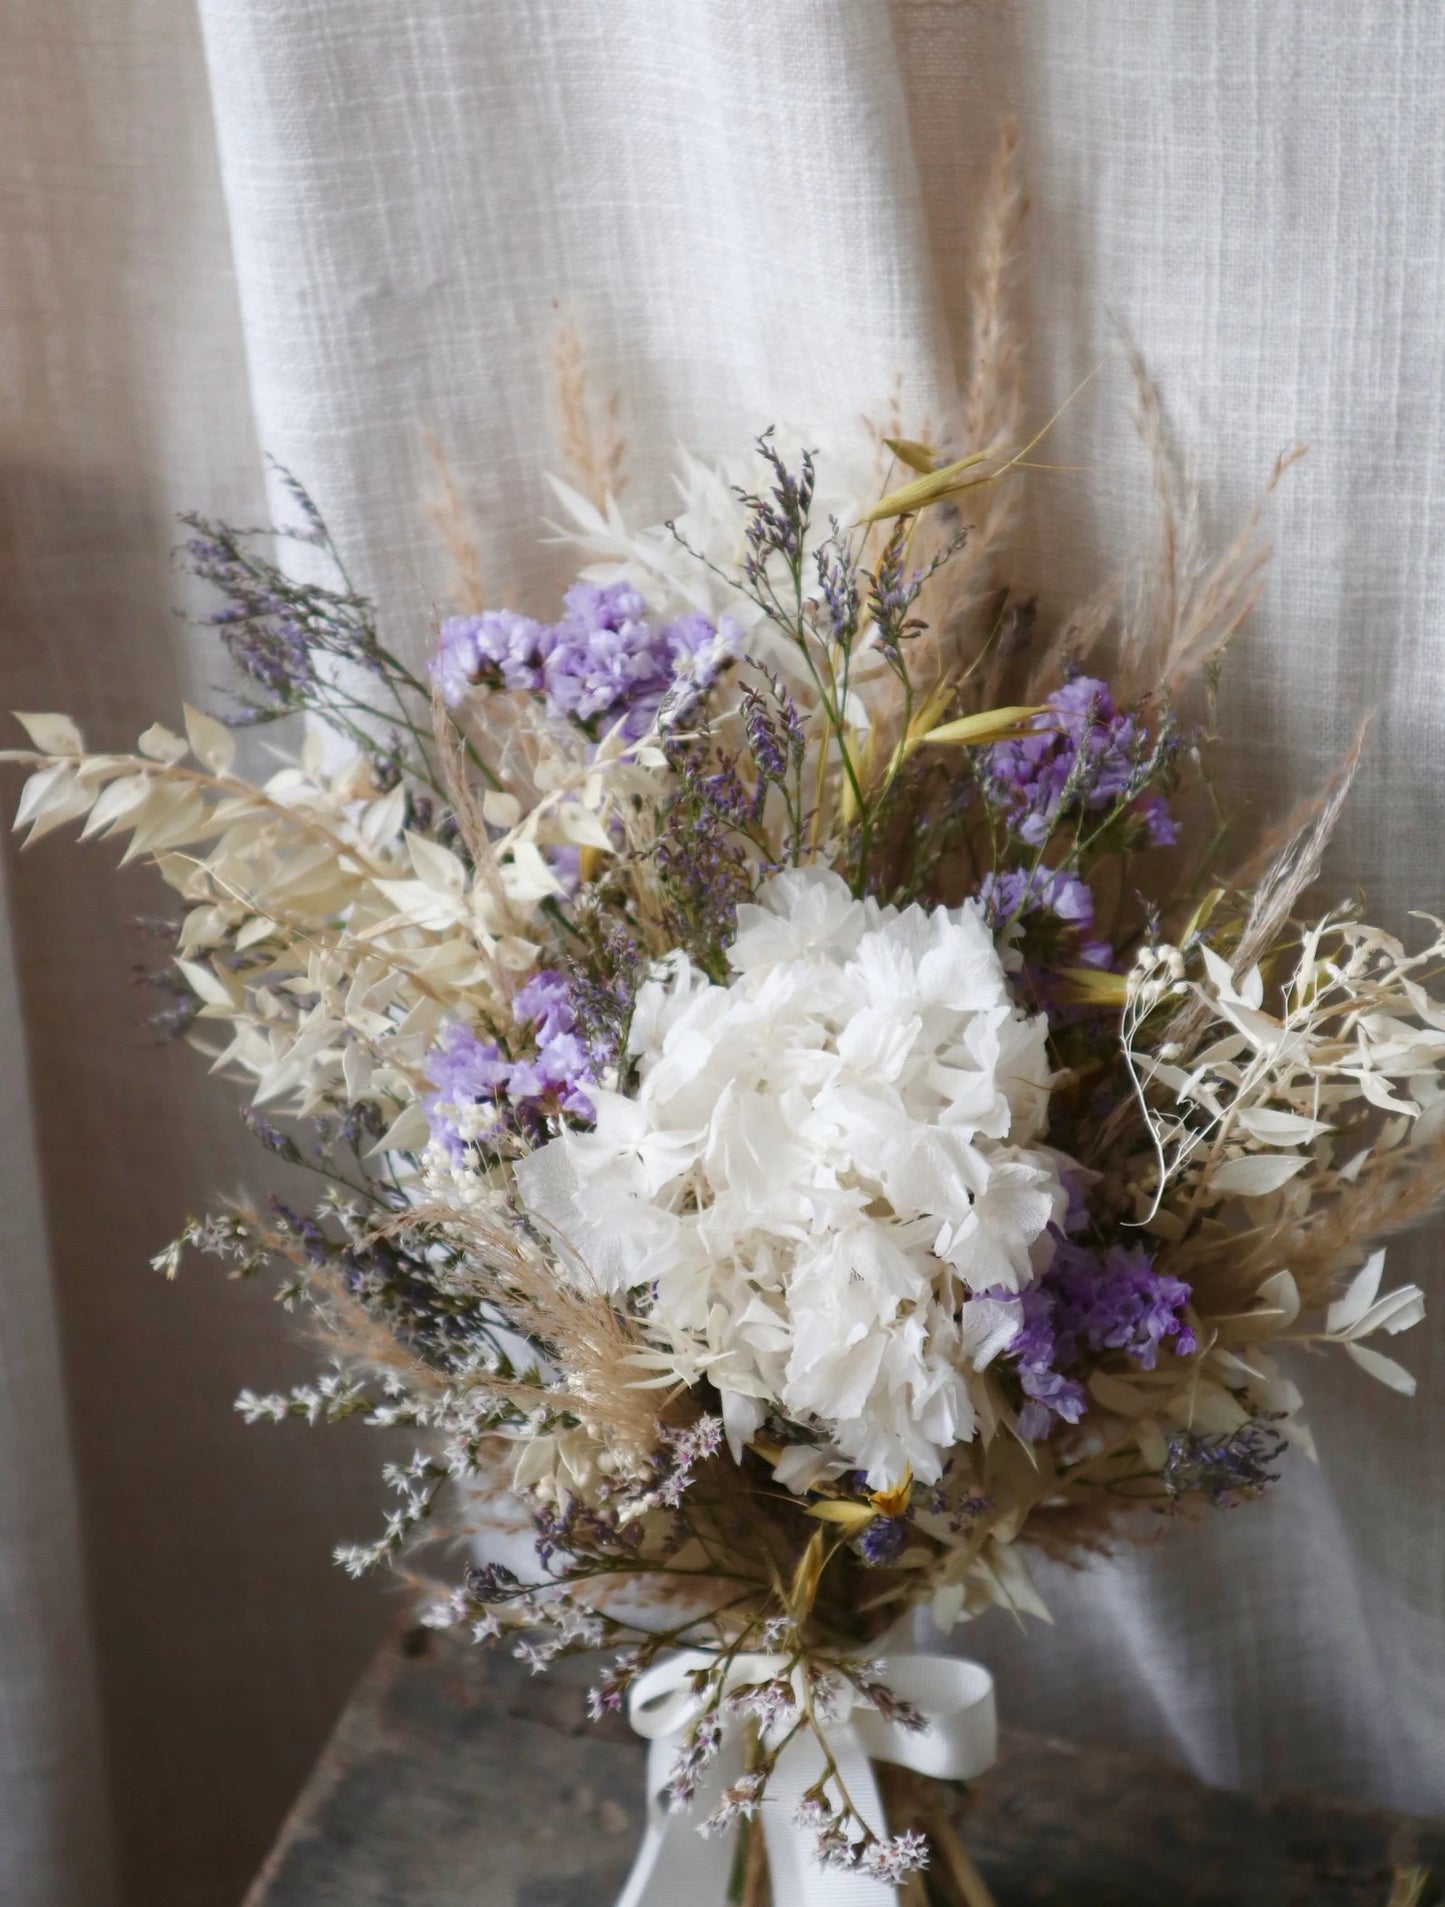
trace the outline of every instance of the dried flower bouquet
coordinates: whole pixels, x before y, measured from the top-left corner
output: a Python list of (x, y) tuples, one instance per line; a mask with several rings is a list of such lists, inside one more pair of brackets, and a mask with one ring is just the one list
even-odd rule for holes
[[(1379, 1343), (1421, 1318), (1421, 1292), (1384, 1286), (1378, 1239), (1434, 1203), (1445, 1171), (1445, 1009), (1428, 989), (1445, 949), (1435, 921), (1414, 953), (1346, 907), (1306, 904), (1354, 764), (1243, 871), (1224, 872), (1209, 766), (1213, 676), (1259, 585), (1257, 523), (1217, 560), (1203, 553), (1146, 385), (1142, 415), (1161, 481), (1163, 556), (1140, 584), (1045, 632), (995, 574), (1011, 489), (1027, 462), (1002, 282), (1017, 209), (1006, 147), (985, 216), (974, 378), (952, 436), (888, 434), (817, 457), (765, 435), (741, 474), (686, 465), (673, 521), (638, 529), (616, 501), (617, 461), (566, 358), (574, 486), (556, 486), (586, 568), (548, 619), (480, 604), (442, 623), (429, 672), (413, 673), (380, 640), (368, 604), (345, 579), (302, 583), (267, 542), (195, 519), (189, 556), (222, 595), (214, 626), (245, 683), (240, 711), (147, 730), (132, 753), (91, 754), (64, 716), (21, 716), (33, 744), (18, 820), (35, 837), (71, 821), (154, 862), (182, 909), (163, 1020), (249, 1089), (248, 1123), (271, 1151), (320, 1175), (313, 1205), (231, 1208), (187, 1226), (160, 1266), (195, 1246), (244, 1276), (281, 1264), (285, 1297), (334, 1339), (334, 1362), (310, 1386), (238, 1400), (248, 1419), (362, 1420), (415, 1433), (416, 1457), (386, 1469), (398, 1501), (378, 1539), (338, 1553), (355, 1575), (392, 1562), (422, 1577), (420, 1546), (439, 1534), (529, 1524), (528, 1563), (496, 1547), (426, 1598), (426, 1621), (501, 1639), (537, 1670), (566, 1653), (609, 1650), (592, 1701), (607, 1711), (660, 1672), (671, 1704), (666, 1794), (710, 1828), (741, 1828), (735, 1886), (760, 1897), (760, 1808), (781, 1777), (819, 1860), (920, 1900), (926, 1838), (863, 1807), (840, 1763), (834, 1722), (856, 1711), (907, 1735), (930, 1720), (876, 1656), (883, 1637), (920, 1606), (945, 1630), (991, 1606), (1042, 1614), (1026, 1556), (1081, 1557), (1148, 1518), (1254, 1498), (1308, 1431), (1276, 1347), (1340, 1353), (1395, 1390), (1413, 1383)], [(301, 751), (262, 781), (237, 771), (236, 728), (309, 716)], [(965, 1856), (949, 1843), (927, 1886), (977, 1899)], [(291, 484), (299, 543), (335, 557), (311, 502)]]

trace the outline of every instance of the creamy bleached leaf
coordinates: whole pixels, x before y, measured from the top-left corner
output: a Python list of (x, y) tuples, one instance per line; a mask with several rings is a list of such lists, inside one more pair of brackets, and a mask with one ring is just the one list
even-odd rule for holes
[(1421, 1322), (1425, 1314), (1424, 1293), (1412, 1283), (1380, 1295), (1379, 1290), (1385, 1257), (1382, 1250), (1375, 1253), (1351, 1282), (1344, 1294), (1328, 1308), (1325, 1328), (1329, 1337), (1348, 1342), (1363, 1338), (1381, 1330), (1394, 1335)]
[(24, 728), (37, 749), (46, 755), (81, 756), (84, 751), (84, 742), (80, 730), (67, 715), (51, 713), (24, 713), (16, 711), (15, 718)]
[(210, 715), (186, 705), (184, 711), (186, 731), (192, 753), (211, 773), (220, 776), (227, 775), (234, 762), (236, 745), (234, 732)]
[(150, 790), (151, 779), (147, 774), (140, 773), (130, 776), (122, 776), (111, 782), (103, 789), (92, 807), (82, 831), (82, 838), (90, 838), (107, 830), (118, 828), (142, 806)]
[(1239, 1114), (1238, 1123), (1255, 1138), (1269, 1145), (1290, 1146), (1308, 1143), (1331, 1129), (1327, 1123), (1302, 1115), (1269, 1108), (1247, 1108)]
[(451, 897), (459, 897), (465, 892), (467, 884), (466, 870), (459, 857), (443, 846), (415, 832), (407, 832), (405, 839), (411, 865), (418, 881), (436, 893)]
[(95, 790), (79, 781), (67, 765), (61, 764), (31, 777), (24, 789), (16, 826), (29, 825), (27, 845), (33, 844), (45, 835), (86, 814), (95, 798)]
[(596, 848), (610, 853), (616, 845), (597, 815), (580, 803), (568, 802), (559, 806), (555, 816), (556, 827), (565, 840), (576, 845)]
[(1210, 1183), (1216, 1193), (1245, 1197), (1263, 1196), (1278, 1190), (1299, 1172), (1307, 1162), (1302, 1156), (1279, 1154), (1261, 1155), (1257, 1154), (1226, 1161), (1213, 1172)]
[(1414, 1375), (1395, 1360), (1369, 1347), (1349, 1340), (1344, 1346), (1346, 1353), (1366, 1372), (1388, 1387), (1406, 1396), (1414, 1396), (1418, 1387)]
[(1373, 1304), (1379, 1291), (1386, 1257), (1385, 1249), (1373, 1253), (1351, 1280), (1344, 1293), (1328, 1307), (1325, 1329), (1332, 1335), (1343, 1334), (1359, 1323)]
[(562, 884), (534, 842), (523, 838), (512, 842), (510, 856), (501, 869), (501, 878), (508, 900), (528, 908), (546, 899), (564, 893)]
[(1271, 1275), (1262, 1282), (1257, 1293), (1257, 1307), (1277, 1315), (1276, 1330), (1286, 1330), (1298, 1317), (1301, 1307), (1301, 1299), (1295, 1279), (1287, 1268)]
[(521, 804), (517, 796), (503, 790), (488, 789), (483, 793), (482, 804), (484, 818), (491, 826), (506, 829), (516, 826), (521, 816)]
[(59, 805), (76, 785), (72, 772), (65, 764), (56, 764), (36, 771), (25, 781), (17, 807), (13, 827), (18, 831), (33, 823), (49, 808)]
[(423, 1108), (418, 1102), (404, 1106), (372, 1149), (370, 1156), (383, 1156), (389, 1152), (415, 1152), (421, 1150), (428, 1138), (429, 1129)]

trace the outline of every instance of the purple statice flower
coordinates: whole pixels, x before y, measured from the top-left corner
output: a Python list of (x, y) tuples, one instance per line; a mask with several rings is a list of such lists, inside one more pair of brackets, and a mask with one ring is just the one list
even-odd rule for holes
[(513, 1105), (523, 1111), (544, 1111), (552, 1106), (590, 1122), (595, 1116), (595, 1106), (583, 1087), (593, 1083), (592, 1057), (577, 1035), (568, 1032), (541, 1046), (535, 1059), (515, 1062), (507, 1079), (507, 1096)]
[(999, 932), (1033, 912), (1046, 912), (1080, 937), (1078, 959), (1085, 965), (1108, 968), (1115, 957), (1110, 943), (1090, 936), (1094, 920), (1094, 900), (1091, 888), (1081, 877), (1065, 868), (1043, 868), (989, 871), (977, 891), (994, 932)]
[(541, 969), (514, 996), (513, 1009), (518, 1020), (531, 1024), (536, 1028), (539, 1041), (550, 1041), (560, 1034), (572, 1032), (576, 1024), (570, 984), (565, 976), (555, 970)]
[[(1032, 732), (989, 747), (982, 772), (989, 795), (1002, 807), (1005, 820), (1021, 840), (1036, 847), (1046, 841), (1062, 811), (1101, 810), (1118, 801), (1133, 785), (1147, 747), (1147, 735), (1132, 713), (1117, 709), (1105, 682), (1080, 674), (1049, 695), (1046, 710), (1032, 720)], [(1146, 818), (1151, 840), (1160, 845), (1172, 838), (1173, 825), (1162, 797), (1154, 797), (1157, 807)]]
[(1175, 1431), (1170, 1437), (1162, 1476), (1167, 1494), (1174, 1503), (1193, 1494), (1207, 1497), (1216, 1507), (1229, 1508), (1258, 1497), (1279, 1475), (1273, 1468), (1288, 1446), (1274, 1425), (1255, 1419), (1226, 1436), (1211, 1439), (1183, 1430)]
[(430, 665), (432, 676), (449, 708), (458, 705), (476, 684), (538, 693), (545, 687), (545, 665), (555, 641), (556, 632), (530, 618), (505, 609), (474, 616), (448, 618), (441, 623), (437, 650)]
[(510, 1069), (496, 1044), (479, 1040), (471, 1029), (460, 1023), (449, 1026), (427, 1056), (424, 1069), (435, 1091), (423, 1097), (422, 1106), (434, 1140), (438, 1141), (455, 1160), (461, 1160), (473, 1132), (464, 1130), (464, 1107), (496, 1102)]
[(893, 1564), (901, 1554), (908, 1539), (910, 1524), (906, 1516), (876, 1518), (863, 1532), (858, 1547), (864, 1561), (871, 1566), (880, 1567)]
[(1087, 1406), (1087, 1394), (1079, 1381), (1052, 1369), (1021, 1369), (1020, 1379), (1027, 1401), (1020, 1410), (1018, 1421), (1019, 1435), (1027, 1441), (1040, 1440), (1047, 1436), (1055, 1420), (1077, 1425)]
[(514, 998), (513, 1009), (519, 1021), (533, 1025), (537, 1044), (536, 1059), (515, 1064), (508, 1078), (507, 1093), (513, 1104), (525, 1110), (538, 1110), (548, 1104), (590, 1122), (596, 1111), (586, 1089), (595, 1084), (597, 1066), (606, 1058), (578, 1034), (575, 1002), (570, 984), (563, 974), (545, 968), (533, 976)]
[(1074, 1335), (1095, 1353), (1121, 1349), (1144, 1369), (1155, 1369), (1160, 1345), (1169, 1338), (1177, 1355), (1190, 1355), (1198, 1346), (1183, 1314), (1192, 1295), (1188, 1284), (1156, 1269), (1144, 1245), (1111, 1245), (1101, 1263), (1096, 1255), (1069, 1241), (1063, 1241), (1045, 1278), (1057, 1291), (1067, 1323)]
[(440, 626), (437, 647), (428, 666), (430, 674), (447, 707), (456, 707), (466, 696), (480, 674), (480, 658), (477, 641), (477, 617), (453, 617), (443, 620)]
[(985, 875), (978, 892), (995, 933), (1033, 912), (1046, 912), (1080, 937), (1079, 958), (1086, 965), (1108, 967), (1114, 959), (1110, 943), (1090, 937), (1094, 919), (1093, 891), (1083, 879), (1065, 868), (1039, 868), (992, 871)]
[(1017, 1303), (1020, 1315), (1019, 1326), (1006, 1354), (1022, 1369), (1043, 1370), (1052, 1365), (1057, 1354), (1055, 1323), (1056, 1304), (1051, 1292), (1040, 1282), (1027, 1286), (1018, 1293), (1007, 1292), (999, 1287), (983, 1293), (986, 1297)]
[(1158, 847), (1175, 845), (1179, 838), (1179, 828), (1164, 797), (1155, 794), (1140, 801), (1134, 811), (1145, 824), (1150, 845)]
[(641, 594), (626, 580), (600, 585), (576, 581), (565, 593), (563, 618), (551, 626), (506, 609), (443, 621), (431, 672), (449, 706), (456, 706), (478, 684), (541, 696), (549, 714), (584, 724), (621, 722), (628, 740), (643, 736), (666, 703), (675, 719), (686, 712), (739, 650), (740, 632), (728, 618), (716, 624), (698, 611), (657, 627)]
[(1075, 1373), (1082, 1354), (1124, 1353), (1145, 1369), (1155, 1369), (1161, 1344), (1169, 1340), (1176, 1355), (1188, 1356), (1198, 1345), (1184, 1315), (1192, 1293), (1185, 1282), (1158, 1271), (1145, 1247), (1115, 1244), (1100, 1254), (1051, 1229), (1055, 1244), (1054, 1258), (1039, 1280), (1016, 1295), (994, 1290), (986, 1295), (1018, 1303), (1021, 1322), (1005, 1356), (1016, 1366), (1026, 1401), (1019, 1418), (1019, 1434), (1030, 1441), (1047, 1435), (1055, 1419), (1077, 1424), (1086, 1408), (1086, 1394)]
[[(535, 1133), (541, 1121), (560, 1112), (590, 1122), (596, 1111), (588, 1092), (608, 1054), (580, 1034), (568, 981), (560, 973), (543, 969), (525, 984), (513, 1001), (518, 1023), (534, 1028), (536, 1052), (513, 1060), (462, 1024), (450, 1026), (426, 1058), (426, 1075), (436, 1090), (421, 1101), (433, 1136), (458, 1161), (470, 1143), (489, 1127), (504, 1126)], [(492, 1108), (493, 1118), (478, 1117), (472, 1108)]]
[(1043, 868), (988, 871), (977, 894), (995, 931), (1039, 908), (1052, 914), (1061, 922), (1083, 933), (1093, 924), (1094, 904), (1091, 888), (1082, 879), (1064, 869)]
[(627, 739), (638, 739), (651, 726), (666, 698), (672, 698), (674, 717), (680, 716), (713, 682), (724, 665), (737, 652), (738, 632), (726, 618), (719, 626), (697, 611), (656, 629), (648, 620), (645, 600), (628, 582), (599, 586), (581, 580), (566, 591), (564, 617), (557, 626), (546, 675), (548, 712), (586, 722), (621, 719)]

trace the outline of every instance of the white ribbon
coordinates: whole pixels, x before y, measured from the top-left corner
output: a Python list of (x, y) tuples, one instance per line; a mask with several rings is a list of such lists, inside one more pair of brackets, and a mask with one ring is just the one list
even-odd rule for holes
[[(724, 1741), (702, 1776), (696, 1796), (687, 1814), (670, 1814), (665, 1803), (669, 1774), (690, 1725), (702, 1713), (703, 1701), (691, 1692), (690, 1676), (715, 1667), (715, 1658), (691, 1650), (664, 1658), (636, 1680), (628, 1703), (631, 1725), (648, 1740), (648, 1817), (644, 1840), (616, 1907), (724, 1907), (734, 1856), (734, 1835), (702, 1836), (697, 1829), (744, 1772), (741, 1724), (724, 1718)], [(997, 1728), (992, 1677), (978, 1664), (944, 1656), (906, 1655), (883, 1658), (877, 1668), (888, 1689), (925, 1715), (929, 1726), (923, 1733), (887, 1720), (847, 1683), (833, 1717), (819, 1723), (854, 1807), (881, 1838), (887, 1830), (871, 1763), (886, 1760), (926, 1776), (966, 1781), (986, 1772), (997, 1757)], [(783, 1748), (767, 1787), (759, 1816), (765, 1834), (772, 1899), (781, 1907), (899, 1907), (896, 1888), (854, 1870), (823, 1868), (814, 1857), (814, 1834), (793, 1822), (798, 1806), (825, 1770), (824, 1754), (811, 1729), (804, 1729)], [(737, 1656), (727, 1672), (726, 1691), (788, 1675), (789, 1660), (774, 1654)]]

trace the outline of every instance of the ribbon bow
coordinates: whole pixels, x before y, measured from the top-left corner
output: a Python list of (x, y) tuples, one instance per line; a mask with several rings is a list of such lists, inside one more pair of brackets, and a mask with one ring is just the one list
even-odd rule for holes
[[(665, 1803), (669, 1773), (689, 1727), (702, 1711), (702, 1700), (692, 1692), (691, 1676), (714, 1667), (716, 1658), (686, 1650), (653, 1665), (633, 1686), (628, 1707), (631, 1724), (648, 1742), (648, 1817), (644, 1840), (616, 1907), (724, 1907), (733, 1858), (732, 1835), (702, 1836), (696, 1829), (744, 1772), (741, 1724), (724, 1716), (725, 1733), (718, 1751), (703, 1773), (690, 1815), (670, 1814)], [(882, 1659), (878, 1671), (890, 1690), (923, 1714), (929, 1725), (923, 1733), (888, 1720), (847, 1684), (834, 1715), (818, 1722), (854, 1807), (881, 1836), (884, 1814), (871, 1763), (885, 1760), (930, 1777), (961, 1780), (982, 1775), (996, 1760), (997, 1730), (992, 1677), (980, 1665), (952, 1657), (906, 1654)], [(897, 1907), (899, 1897), (892, 1885), (853, 1870), (825, 1869), (814, 1859), (813, 1834), (793, 1821), (802, 1799), (825, 1771), (824, 1753), (811, 1730), (800, 1730), (782, 1750), (762, 1801), (760, 1819), (766, 1842), (772, 1897), (782, 1907)], [(790, 1661), (778, 1655), (744, 1654), (728, 1670), (724, 1692), (787, 1675)]]

